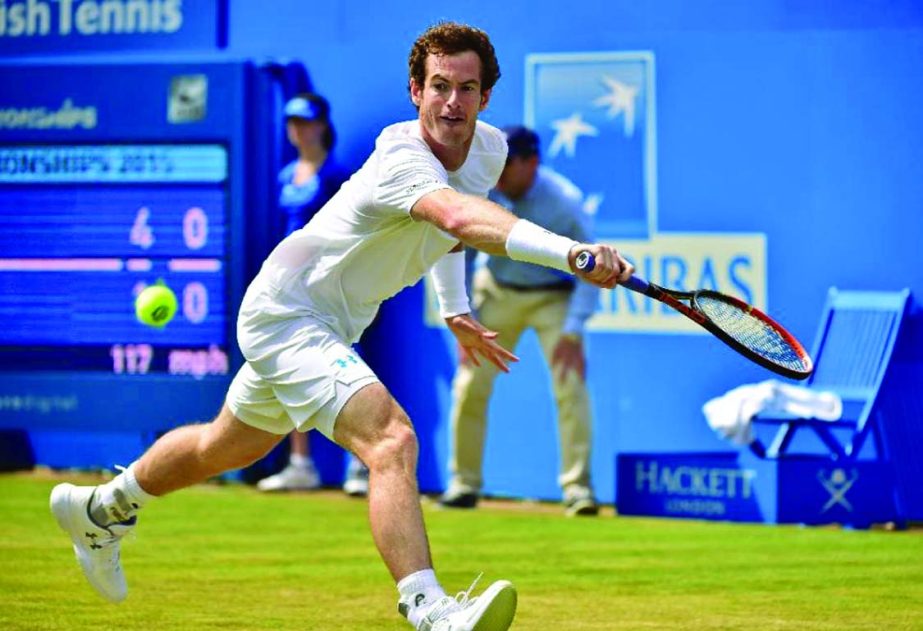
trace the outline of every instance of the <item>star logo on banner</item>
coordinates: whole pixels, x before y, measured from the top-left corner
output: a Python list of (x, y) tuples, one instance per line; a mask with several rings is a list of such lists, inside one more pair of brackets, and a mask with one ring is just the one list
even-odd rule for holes
[(565, 119), (552, 120), (551, 125), (556, 132), (549, 149), (550, 156), (554, 157), (563, 150), (568, 157), (575, 157), (577, 139), (581, 136), (599, 136), (598, 128), (582, 120), (580, 112), (576, 112), (569, 117)]
[(626, 137), (630, 137), (634, 134), (635, 118), (635, 100), (638, 92), (638, 88), (619, 81), (608, 76), (604, 75), (601, 80), (607, 85), (609, 92), (595, 99), (592, 103), (599, 107), (608, 107), (606, 114), (608, 118), (614, 118), (620, 114), (624, 113), (624, 133)]
[(583, 211), (593, 217), (597, 212), (604, 198), (603, 193), (592, 193), (587, 195), (583, 203)]

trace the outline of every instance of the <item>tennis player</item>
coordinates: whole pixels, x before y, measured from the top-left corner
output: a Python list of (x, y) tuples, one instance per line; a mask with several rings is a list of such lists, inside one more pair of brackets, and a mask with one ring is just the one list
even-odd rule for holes
[(416, 484), (417, 440), (407, 415), (351, 347), (374, 316), (381, 302), (430, 271), (446, 323), (470, 357), (490, 362), (505, 371), (516, 356), (495, 342), (495, 335), (470, 316), (464, 281), (462, 242), (485, 251), (574, 273), (577, 253), (592, 252), (597, 267), (579, 276), (601, 287), (611, 287), (630, 276), (632, 268), (611, 246), (578, 243), (521, 220), (485, 198), (504, 166), (508, 146), (501, 131), (478, 121), (500, 73), (492, 43), (482, 30), (456, 23), (441, 23), (425, 31), (413, 45), (409, 60), (409, 94), (418, 111), (417, 119), (384, 128), (369, 159), (305, 227), (288, 236), (271, 253), (245, 295), (238, 318), (238, 339), (246, 362), (234, 378), (224, 406), (211, 423), (181, 427), (164, 435), (139, 459), (111, 481), (98, 487), (56, 486), (51, 495), (51, 510), (69, 536), (88, 582), (104, 597), (116, 603), (127, 597), (127, 586), (119, 561), (119, 540), (135, 526), (137, 511), (152, 499), (260, 459), (290, 431), (316, 428), (358, 456), (369, 467), (369, 518), (373, 539), (399, 590), (398, 609), (418, 631), (487, 631), (508, 629), (516, 611), (517, 593), (510, 581), (496, 581), (475, 598), (471, 590), (448, 597), (435, 576)]

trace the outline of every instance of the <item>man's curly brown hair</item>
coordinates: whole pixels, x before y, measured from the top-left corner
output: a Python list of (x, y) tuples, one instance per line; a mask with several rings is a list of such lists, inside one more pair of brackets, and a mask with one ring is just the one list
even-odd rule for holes
[(428, 55), (452, 55), (471, 50), (479, 56), (481, 63), (481, 89), (482, 93), (492, 88), (499, 79), (501, 74), (494, 48), (487, 34), (482, 30), (463, 24), (447, 21), (438, 23), (426, 30), (413, 44), (409, 58), (409, 78), (421, 87), (425, 84), (426, 70), (426, 60)]

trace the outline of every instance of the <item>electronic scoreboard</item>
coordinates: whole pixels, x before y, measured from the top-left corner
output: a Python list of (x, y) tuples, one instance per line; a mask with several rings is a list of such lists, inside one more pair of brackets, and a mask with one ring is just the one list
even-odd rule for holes
[[(0, 427), (156, 430), (211, 417), (219, 410), (226, 388), (241, 362), (234, 335), (236, 312), (246, 284), (279, 235), (274, 212), (274, 182), (283, 155), (280, 105), (288, 92), (303, 88), (308, 76), (300, 66), (257, 65), (251, 62), (190, 62), (32, 65), (0, 65)], [(177, 294), (179, 306), (175, 319), (162, 329), (145, 326), (134, 318), (134, 298), (145, 286), (162, 281)]]

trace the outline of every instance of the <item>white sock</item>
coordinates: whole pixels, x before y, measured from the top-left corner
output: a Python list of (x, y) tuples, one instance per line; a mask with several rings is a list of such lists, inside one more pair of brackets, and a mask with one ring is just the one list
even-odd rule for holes
[(90, 507), (90, 515), (93, 520), (102, 526), (129, 521), (142, 506), (155, 497), (142, 489), (135, 478), (134, 469), (135, 463), (133, 463), (110, 481), (97, 487), (92, 499)]
[(289, 458), (289, 462), (291, 466), (301, 469), (307, 469), (311, 466), (312, 462), (311, 458), (312, 457), (296, 453), (291, 453)]
[(443, 589), (437, 580), (433, 569), (424, 569), (409, 575), (402, 579), (397, 586), (400, 596), (399, 610), (415, 628), (428, 607), (446, 595)]

